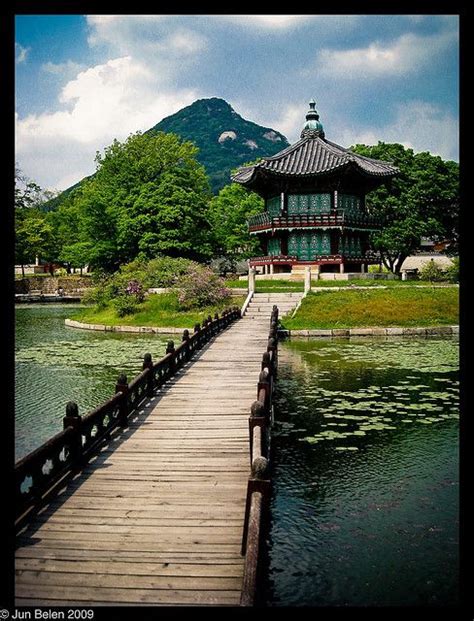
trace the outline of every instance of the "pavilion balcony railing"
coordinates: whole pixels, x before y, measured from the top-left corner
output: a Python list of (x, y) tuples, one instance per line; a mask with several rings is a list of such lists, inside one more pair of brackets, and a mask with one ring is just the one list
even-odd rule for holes
[(348, 210), (338, 209), (326, 213), (310, 214), (300, 214), (282, 215), (273, 217), (267, 212), (260, 213), (248, 219), (248, 224), (250, 233), (267, 230), (276, 229), (308, 228), (329, 227), (347, 227), (369, 229), (377, 229), (381, 227), (382, 223), (382, 218), (365, 213), (346, 211)]
[(268, 265), (272, 264), (275, 265), (311, 264), (317, 263), (321, 264), (330, 263), (350, 263), (354, 262), (377, 263), (381, 260), (378, 254), (370, 251), (366, 252), (367, 253), (354, 255), (342, 254), (315, 255), (310, 258), (303, 258), (292, 255), (269, 255), (249, 258), (250, 267)]

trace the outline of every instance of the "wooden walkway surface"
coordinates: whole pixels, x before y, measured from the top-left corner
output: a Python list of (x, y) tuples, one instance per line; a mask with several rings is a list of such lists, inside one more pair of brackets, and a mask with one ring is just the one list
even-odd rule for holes
[(111, 441), (77, 478), (70, 482), (62, 493), (44, 509), (19, 537), (16, 558), (16, 605), (239, 605), (244, 561), (240, 553), (247, 484), (250, 466), (248, 432), (249, 409), (256, 396), (256, 386), (263, 353), (266, 349), (270, 309), (239, 320), (208, 345), (147, 403), (126, 431)]

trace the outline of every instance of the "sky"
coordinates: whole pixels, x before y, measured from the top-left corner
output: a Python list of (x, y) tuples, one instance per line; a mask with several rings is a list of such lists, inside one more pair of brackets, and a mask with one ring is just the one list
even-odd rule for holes
[(45, 189), (63, 190), (95, 171), (95, 154), (116, 139), (123, 140), (131, 133), (145, 130), (199, 98), (222, 97), (244, 118), (281, 132), (292, 142), (298, 140), (310, 99), (314, 98), (327, 139), (346, 147), (356, 143), (398, 142), (417, 151), (425, 151), (459, 162), (459, 16), (453, 15), (31, 15), (15, 16), (16, 160), (23, 172)]

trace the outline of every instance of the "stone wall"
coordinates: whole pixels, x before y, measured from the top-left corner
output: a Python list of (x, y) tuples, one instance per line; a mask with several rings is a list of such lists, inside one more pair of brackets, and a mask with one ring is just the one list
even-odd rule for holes
[(23, 279), (15, 280), (15, 293), (20, 294), (26, 294), (36, 290), (44, 294), (55, 294), (60, 286), (64, 290), (65, 294), (76, 294), (92, 286), (92, 282), (90, 277), (73, 276), (59, 277), (45, 276), (37, 277), (33, 276)]

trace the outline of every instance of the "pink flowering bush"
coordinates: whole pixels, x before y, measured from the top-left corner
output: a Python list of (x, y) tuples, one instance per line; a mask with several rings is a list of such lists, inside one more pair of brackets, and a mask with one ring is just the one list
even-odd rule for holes
[(179, 304), (185, 309), (198, 307), (197, 308), (222, 304), (230, 299), (231, 295), (231, 290), (225, 287), (224, 280), (217, 275), (209, 268), (205, 266), (197, 264), (193, 264), (186, 274), (180, 276), (177, 280), (175, 288), (177, 292)]

